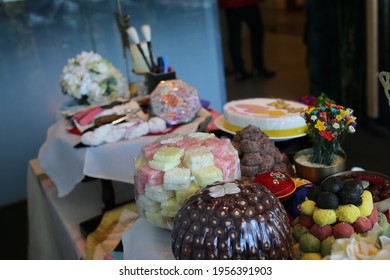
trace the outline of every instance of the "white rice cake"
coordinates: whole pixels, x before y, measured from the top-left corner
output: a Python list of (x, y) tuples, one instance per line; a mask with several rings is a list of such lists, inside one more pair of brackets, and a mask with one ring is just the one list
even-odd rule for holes
[(186, 190), (177, 190), (175, 191), (176, 203), (180, 205), (182, 205), (186, 199), (190, 197), (193, 194), (199, 189), (200, 189), (200, 186), (199, 186), (193, 182), (191, 182), (189, 188)]
[(150, 167), (156, 170), (164, 171), (164, 172), (175, 167), (179, 165), (181, 161), (179, 160), (181, 159), (177, 159), (177, 160), (169, 162), (154, 160), (149, 161), (149, 163), (148, 163)]
[(204, 187), (215, 182), (219, 181), (223, 181), (223, 176), (222, 171), (218, 168), (214, 166), (210, 166), (200, 170), (194, 171), (192, 173), (195, 178), (196, 182), (202, 187)]
[(206, 167), (214, 165), (214, 157), (213, 155), (208, 148), (204, 147), (198, 147), (194, 148), (191, 148), (187, 150), (184, 154), (184, 159), (183, 161), (184, 165), (192, 171), (194, 171), (202, 169)]
[(187, 168), (175, 167), (173, 168), (168, 170), (164, 173), (164, 177), (163, 181), (164, 187), (167, 190), (185, 190), (189, 188), (191, 177), (191, 173), (189, 169)]
[(177, 203), (175, 198), (171, 198), (171, 199), (161, 202), (161, 209), (164, 210), (179, 210), (181, 206), (182, 205), (177, 204)]
[(141, 208), (148, 211), (153, 211), (151, 212), (157, 211), (161, 209), (160, 203), (157, 202), (150, 199), (145, 195), (140, 195), (137, 199), (137, 205)]
[(209, 138), (216, 137), (215, 134), (211, 133), (199, 132), (193, 132), (195, 133), (191, 133), (186, 136), (193, 138), (196, 138), (200, 140), (205, 140)]
[(174, 162), (178, 161), (182, 157), (184, 153), (184, 149), (176, 147), (171, 147), (165, 146), (157, 150), (157, 151), (153, 156), (153, 160), (163, 162)]
[(163, 184), (158, 184), (160, 185), (146, 185), (145, 188), (145, 195), (150, 199), (157, 202), (161, 202), (169, 199), (175, 196), (175, 195), (174, 191), (169, 190), (165, 190)]

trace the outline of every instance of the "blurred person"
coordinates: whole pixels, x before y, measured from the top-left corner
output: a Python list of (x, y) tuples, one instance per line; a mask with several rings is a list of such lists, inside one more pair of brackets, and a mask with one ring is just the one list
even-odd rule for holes
[[(263, 46), (264, 40), (264, 33), (259, 2), (263, 2), (265, 0), (219, 0), (220, 7), (225, 11), (228, 35), (228, 44), (230, 53), (232, 60), (236, 81), (241, 82), (251, 77), (272, 78), (275, 76), (275, 72), (267, 70), (264, 64)], [(251, 49), (252, 73), (245, 72), (244, 65), (242, 54), (242, 43), (241, 39), (242, 23), (245, 23), (248, 27), (250, 33)]]

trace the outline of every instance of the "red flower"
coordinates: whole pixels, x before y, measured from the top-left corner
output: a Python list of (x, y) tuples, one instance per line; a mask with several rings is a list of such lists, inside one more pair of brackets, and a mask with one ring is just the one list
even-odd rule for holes
[(333, 137), (333, 136), (331, 131), (321, 131), (319, 134), (320, 136), (328, 140), (329, 141), (331, 141)]
[(320, 112), (319, 114), (322, 119), (325, 120), (326, 120), (327, 116), (326, 112)]

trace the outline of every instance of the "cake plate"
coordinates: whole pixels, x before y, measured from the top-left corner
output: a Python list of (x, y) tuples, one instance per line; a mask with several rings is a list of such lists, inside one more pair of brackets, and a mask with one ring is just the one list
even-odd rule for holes
[[(235, 131), (233, 131), (227, 128), (225, 124), (226, 123), (225, 119), (223, 115), (219, 115), (221, 116), (216, 117), (214, 122), (217, 128), (227, 133), (234, 135), (235, 133)], [(306, 133), (302, 133), (304, 134), (292, 135), (294, 136), (280, 137), (269, 137), (269, 139), (275, 142), (286, 141), (293, 139), (298, 138), (305, 136), (306, 136)]]

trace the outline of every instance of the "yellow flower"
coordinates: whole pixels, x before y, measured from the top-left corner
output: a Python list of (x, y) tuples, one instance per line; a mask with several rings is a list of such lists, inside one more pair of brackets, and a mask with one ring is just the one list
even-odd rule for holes
[(348, 119), (347, 124), (348, 126), (351, 122), (352, 123), (356, 121), (356, 117), (352, 116), (351, 116), (349, 120)]
[(340, 111), (340, 115), (343, 117), (344, 117), (349, 114), (348, 110), (341, 109)]
[(343, 117), (340, 113), (338, 116), (337, 114), (335, 118), (339, 121), (342, 120)]
[(310, 115), (315, 108), (316, 107), (310, 107), (310, 108), (306, 110), (306, 114)]
[(316, 125), (315, 123), (315, 129), (316, 127), (319, 131), (323, 131), (326, 130), (325, 123), (326, 122), (321, 121), (317, 121)]

